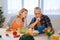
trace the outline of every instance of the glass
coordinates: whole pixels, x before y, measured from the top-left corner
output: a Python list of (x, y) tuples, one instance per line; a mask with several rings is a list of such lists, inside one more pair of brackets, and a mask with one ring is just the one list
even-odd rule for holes
[(60, 10), (59, 12), (60, 8), (60, 0), (44, 0), (43, 5), (44, 5), (43, 8), (44, 6), (43, 12), (44, 10), (44, 14), (51, 15), (60, 15)]
[(17, 14), (17, 12), (21, 9), (22, 5), (21, 0), (7, 0), (8, 4), (7, 2), (8, 6), (8, 13), (10, 14), (14, 13), (12, 14)]
[(59, 36), (58, 35), (54, 35), (53, 37), (52, 35), (52, 40), (59, 40)]
[(29, 13), (27, 13), (33, 15), (34, 13), (34, 8), (38, 6), (38, 0), (24, 0), (24, 8), (28, 9)]

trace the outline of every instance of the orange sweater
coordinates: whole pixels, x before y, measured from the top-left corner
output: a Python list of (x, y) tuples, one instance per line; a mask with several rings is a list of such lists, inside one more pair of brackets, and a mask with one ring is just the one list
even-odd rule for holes
[(20, 20), (18, 25), (16, 21), (17, 20), (15, 20), (12, 25), (12, 29), (16, 29), (20, 28), (21, 29), (23, 25), (23, 22), (21, 21)]

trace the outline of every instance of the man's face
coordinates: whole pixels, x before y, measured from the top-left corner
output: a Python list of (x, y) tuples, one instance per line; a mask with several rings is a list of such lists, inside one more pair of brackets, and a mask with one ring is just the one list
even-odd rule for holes
[(40, 9), (36, 9), (35, 8), (34, 13), (36, 17), (36, 18), (40, 18), (41, 16), (41, 10)]

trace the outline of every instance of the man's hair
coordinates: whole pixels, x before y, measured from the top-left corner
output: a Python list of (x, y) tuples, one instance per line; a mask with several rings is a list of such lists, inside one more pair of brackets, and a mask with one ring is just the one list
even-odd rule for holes
[(40, 9), (41, 11), (40, 7), (36, 7), (33, 9)]

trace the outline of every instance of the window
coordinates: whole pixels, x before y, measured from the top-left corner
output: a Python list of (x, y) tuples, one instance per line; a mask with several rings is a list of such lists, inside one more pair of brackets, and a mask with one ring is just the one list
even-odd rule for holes
[(29, 14), (33, 14), (34, 12), (34, 8), (38, 6), (38, 0), (7, 0), (8, 2), (8, 12), (9, 14), (14, 13), (12, 14), (17, 14), (18, 11), (23, 7), (27, 9), (28, 9), (29, 13)]
[(43, 14), (50, 15), (60, 15), (60, 7), (59, 3), (60, 5), (60, 0), (7, 0), (7, 2), (8, 6), (7, 4), (8, 11), (7, 9), (8, 13), (9, 14), (13, 14), (11, 13), (16, 14), (17, 14), (19, 10), (23, 7), (27, 9), (28, 9), (29, 13), (29, 14), (33, 15), (34, 13), (34, 8), (38, 6), (40, 6), (40, 7), (42, 10)]
[(44, 0), (43, 3), (43, 10), (44, 14), (49, 15), (60, 15), (60, 0)]
[(17, 13), (21, 8), (22, 7), (21, 0), (7, 0), (8, 4), (7, 2), (8, 6), (8, 13), (10, 14), (14, 13), (12, 14), (17, 14)]
[(24, 0), (24, 8), (27, 8), (29, 12), (29, 14), (33, 15), (34, 13), (34, 8), (38, 6), (38, 0)]

